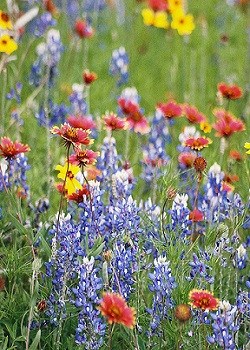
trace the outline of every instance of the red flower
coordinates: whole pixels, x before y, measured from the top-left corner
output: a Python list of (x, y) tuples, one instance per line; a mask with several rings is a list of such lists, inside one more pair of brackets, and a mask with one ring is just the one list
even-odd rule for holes
[(189, 217), (190, 220), (194, 222), (198, 222), (203, 221), (204, 217), (202, 212), (200, 210), (196, 209), (194, 209), (194, 210), (190, 212)]
[(115, 323), (123, 324), (125, 326), (132, 329), (135, 325), (135, 313), (136, 315), (135, 309), (128, 306), (126, 302), (122, 296), (116, 293), (104, 293), (99, 307), (98, 308), (101, 312), (102, 315), (105, 316), (110, 324)]
[(214, 297), (212, 293), (206, 290), (200, 290), (194, 289), (190, 291), (189, 295), (190, 303), (192, 307), (197, 308), (204, 310), (215, 310), (217, 309), (219, 304), (219, 300), (218, 299)]
[(206, 121), (206, 117), (201, 112), (200, 113), (196, 107), (195, 107), (187, 104), (183, 105), (183, 110), (185, 115), (190, 123), (199, 123), (204, 122)]
[(88, 70), (84, 70), (83, 75), (83, 80), (86, 85), (89, 85), (96, 80), (98, 79), (96, 78), (98, 78), (96, 73), (92, 72), (91, 72)]
[(242, 97), (242, 90), (239, 86), (235, 85), (228, 85), (222, 82), (223, 83), (219, 83), (217, 88), (218, 88), (219, 93), (225, 98), (232, 100), (238, 99)]
[(44, 3), (45, 10), (49, 12), (53, 15), (57, 13), (57, 9), (55, 5), (52, 0), (43, 0), (43, 5)]
[(217, 131), (216, 136), (223, 137), (228, 137), (232, 135), (233, 133), (245, 130), (245, 126), (243, 122), (235, 117), (230, 113), (223, 109), (216, 109), (212, 112), (217, 118), (218, 120), (211, 126)]
[(148, 0), (148, 5), (152, 10), (156, 12), (159, 11), (166, 11), (168, 9), (168, 5), (166, 0)]
[(192, 137), (194, 138), (190, 138), (186, 140), (185, 140), (183, 145), (187, 147), (189, 147), (194, 150), (199, 151), (206, 147), (208, 147), (208, 145), (212, 143), (212, 140), (208, 138), (204, 137), (200, 137), (196, 138)]
[(150, 128), (147, 120), (140, 112), (138, 113), (132, 114), (127, 117), (126, 120), (128, 123), (130, 127), (130, 129), (132, 129), (137, 133), (145, 134), (149, 132), (150, 130)]
[(197, 157), (196, 154), (189, 152), (183, 152), (181, 153), (180, 153), (178, 157), (178, 161), (180, 164), (181, 165), (185, 166), (185, 168), (191, 168), (193, 165), (194, 161), (196, 158)]
[(86, 38), (90, 37), (94, 35), (94, 31), (93, 29), (86, 21), (82, 20), (77, 20), (74, 27), (75, 31), (81, 39), (82, 38)]
[(54, 126), (51, 130), (51, 134), (56, 134), (62, 137), (64, 141), (66, 146), (68, 146), (72, 144), (74, 146), (78, 146), (81, 144), (88, 145), (94, 142), (90, 138), (89, 140), (89, 136), (90, 130), (84, 130), (77, 128), (71, 127), (68, 123), (64, 123), (60, 128), (56, 126)]
[(74, 194), (73, 192), (72, 194), (67, 196), (68, 200), (71, 200), (76, 202), (79, 203), (83, 202), (83, 196), (84, 196), (88, 197), (90, 194), (90, 192), (85, 184), (84, 186), (83, 184), (82, 189), (77, 190)]
[(95, 152), (91, 150), (86, 150), (76, 149), (76, 153), (70, 156), (69, 158), (69, 162), (76, 165), (83, 166), (91, 165), (96, 163), (96, 160), (99, 155), (99, 152)]
[(0, 149), (0, 156), (7, 158), (13, 158), (17, 155), (21, 153), (24, 153), (30, 151), (30, 149), (28, 145), (27, 144), (25, 145), (17, 141), (13, 142), (7, 137), (3, 137), (1, 138)]
[(241, 153), (236, 150), (231, 150), (229, 154), (229, 157), (234, 160), (237, 161), (242, 161), (243, 158)]
[(117, 115), (113, 113), (111, 113), (109, 114), (104, 116), (103, 118), (105, 125), (108, 130), (123, 130), (125, 129), (127, 124), (125, 120), (121, 118), (117, 117)]
[(162, 112), (165, 118), (170, 119), (181, 116), (182, 114), (182, 107), (178, 104), (174, 101), (176, 100), (170, 100), (169, 102), (165, 103), (160, 103), (157, 105), (158, 109)]
[(90, 117), (84, 116), (74, 116), (72, 115), (68, 117), (67, 120), (68, 123), (71, 127), (76, 128), (87, 130), (96, 128), (96, 124)]
[(140, 106), (136, 103), (130, 100), (123, 98), (119, 98), (118, 100), (118, 104), (120, 107), (123, 113), (123, 114), (128, 115), (132, 115), (140, 112)]

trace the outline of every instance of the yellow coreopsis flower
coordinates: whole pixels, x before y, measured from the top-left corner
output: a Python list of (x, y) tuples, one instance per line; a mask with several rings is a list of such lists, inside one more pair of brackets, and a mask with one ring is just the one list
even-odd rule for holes
[(6, 29), (10, 30), (14, 28), (13, 27), (10, 19), (7, 13), (4, 12), (0, 10), (0, 28), (2, 29)]
[(142, 15), (144, 24), (148, 26), (154, 26), (158, 28), (166, 29), (169, 27), (169, 23), (167, 17), (167, 13), (163, 11), (158, 11), (154, 12), (153, 10), (149, 8), (144, 8), (141, 13)]
[(14, 52), (17, 48), (18, 46), (16, 42), (7, 34), (3, 34), (5, 35), (0, 36), (0, 52), (1, 52), (5, 53), (9, 55)]
[(201, 122), (200, 125), (200, 129), (205, 133), (210, 133), (212, 129), (211, 123), (210, 125), (208, 122)]
[(250, 154), (250, 142), (246, 142), (244, 146), (244, 149), (245, 147), (248, 151), (245, 153)]
[(179, 10), (176, 14), (172, 14), (173, 18), (173, 22), (172, 20), (171, 25), (172, 28), (177, 30), (179, 35), (190, 35), (194, 29), (195, 27), (195, 26), (192, 14), (187, 14), (187, 15), (182, 12), (179, 12)]
[(58, 178), (63, 180), (65, 183), (64, 189), (66, 190), (68, 195), (70, 195), (74, 193), (78, 190), (82, 188), (82, 186), (78, 180), (74, 177), (80, 172), (80, 168), (77, 166), (66, 162), (64, 166), (60, 165), (57, 165), (55, 169), (59, 171), (59, 173), (57, 176)]

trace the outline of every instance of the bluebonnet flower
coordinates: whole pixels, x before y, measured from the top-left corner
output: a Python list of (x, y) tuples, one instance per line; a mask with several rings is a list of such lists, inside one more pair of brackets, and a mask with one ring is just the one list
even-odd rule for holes
[(39, 110), (36, 114), (35, 117), (37, 118), (39, 125), (47, 126), (48, 123), (48, 127), (52, 127), (53, 125), (60, 124), (64, 124), (66, 120), (66, 118), (69, 112), (69, 109), (64, 103), (60, 104), (53, 103), (53, 101), (49, 99), (48, 103), (49, 107), (48, 114), (49, 123), (48, 121), (46, 117), (46, 112), (43, 106), (41, 106)]
[(112, 290), (120, 294), (127, 300), (128, 300), (133, 290), (133, 286), (135, 281), (133, 274), (137, 271), (137, 263), (136, 259), (137, 259), (136, 255), (138, 252), (138, 246), (133, 244), (133, 242), (128, 243), (124, 244), (119, 241), (115, 245), (113, 252), (113, 257), (111, 261), (111, 266), (110, 273), (112, 277), (111, 286)]
[(89, 258), (84, 257), (78, 271), (79, 279), (78, 285), (72, 289), (75, 296), (75, 299), (71, 302), (80, 310), (78, 316), (78, 324), (76, 330), (76, 334), (75, 338), (76, 344), (84, 344), (86, 350), (96, 350), (100, 348), (103, 343), (103, 338), (106, 326), (103, 320), (100, 316), (100, 311), (96, 308), (99, 301), (98, 293), (103, 286), (101, 278), (98, 275), (98, 269), (94, 268), (94, 257)]
[(235, 337), (236, 333), (239, 329), (239, 326), (237, 318), (238, 313), (237, 311), (237, 307), (230, 305), (230, 303), (226, 301), (221, 301), (220, 305), (218, 310), (210, 315), (212, 319), (211, 325), (213, 330), (213, 334), (207, 337), (207, 341), (211, 344), (217, 344), (224, 349), (233, 350), (237, 349), (235, 342)]
[(245, 268), (247, 264), (248, 258), (247, 252), (243, 244), (241, 244), (238, 249), (237, 248), (235, 252), (234, 263), (239, 270), (241, 270)]
[(50, 12), (45, 12), (42, 14), (34, 20), (31, 26), (32, 31), (36, 37), (40, 37), (45, 33), (48, 28), (56, 25), (56, 21), (55, 20), (52, 16)]
[(201, 206), (201, 208), (204, 214), (205, 218), (208, 222), (214, 223), (223, 221), (228, 216), (230, 204), (230, 202), (227, 196), (227, 191), (223, 187), (223, 182), (224, 174), (221, 170), (221, 168), (216, 162), (209, 170), (208, 174), (208, 178), (207, 182), (205, 186), (205, 192)]
[(106, 1), (104, 0), (85, 0), (83, 4), (83, 11), (86, 12), (98, 12), (102, 10), (106, 7)]
[(174, 239), (182, 238), (186, 238), (187, 236), (191, 234), (191, 232), (190, 228), (191, 222), (189, 219), (189, 215), (190, 211), (187, 206), (188, 196), (187, 194), (177, 194), (173, 201), (172, 207), (169, 211), (169, 213), (171, 217), (171, 223), (169, 229), (169, 230), (174, 232), (175, 236)]
[(70, 96), (69, 95), (69, 100), (71, 104), (71, 105), (70, 109), (72, 114), (78, 115), (85, 115), (87, 112), (88, 107), (87, 104), (86, 99), (86, 95), (84, 89), (84, 85), (82, 84), (73, 84), (72, 87), (72, 92)]
[(10, 158), (1, 160), (1, 164), (0, 165), (1, 169), (0, 174), (0, 191), (4, 191), (6, 185), (7, 188), (14, 188), (17, 192), (20, 197), (24, 197), (26, 198), (29, 194), (29, 187), (27, 183), (27, 177), (26, 172), (30, 169), (30, 165), (28, 164), (27, 157), (23, 154), (19, 154), (14, 158)]
[(143, 147), (143, 158), (142, 167), (143, 165), (142, 178), (146, 181), (151, 183), (153, 179), (157, 178), (163, 174), (163, 168), (167, 163), (169, 161), (169, 157), (166, 153), (166, 146), (169, 141), (169, 133), (167, 125), (165, 120), (161, 113), (160, 114), (157, 110), (152, 121), (151, 128), (147, 145)]
[(33, 64), (31, 68), (30, 79), (30, 83), (36, 87), (40, 85), (44, 76), (48, 78), (48, 86), (50, 87), (53, 85), (55, 76), (57, 75), (57, 67), (61, 57), (61, 53), (63, 49), (63, 46), (61, 42), (59, 30), (51, 29), (46, 33), (46, 42), (40, 43), (37, 47), (36, 51), (38, 56), (36, 60)]
[(129, 75), (128, 72), (128, 68), (129, 60), (128, 55), (124, 47), (120, 47), (112, 52), (112, 55), (109, 66), (109, 73), (113, 76), (117, 76), (118, 79), (117, 84), (119, 86), (123, 84), (127, 83)]
[(56, 251), (52, 253), (50, 261), (45, 264), (46, 268), (46, 276), (51, 278), (52, 284), (51, 293), (47, 301), (48, 307), (46, 313), (50, 317), (50, 322), (56, 326), (66, 317), (66, 299), (71, 298), (71, 292), (68, 286), (76, 276), (79, 270), (79, 257), (85, 256), (85, 253), (81, 245), (81, 238), (79, 226), (72, 223), (70, 216), (63, 218), (61, 217), (58, 225), (50, 231), (50, 234), (57, 234), (52, 239), (52, 249), (54, 240), (56, 239), (55, 243)]
[(162, 335), (162, 327), (161, 322), (170, 316), (169, 314), (174, 305), (173, 303), (172, 296), (173, 289), (177, 287), (174, 277), (172, 276), (171, 269), (169, 266), (170, 262), (166, 261), (166, 257), (159, 256), (158, 258), (154, 260), (154, 269), (153, 273), (150, 273), (149, 276), (151, 283), (149, 286), (149, 290), (153, 293), (153, 299), (152, 308), (148, 309), (147, 310), (151, 316), (150, 328), (149, 333), (149, 337), (156, 334), (160, 336)]
[(200, 259), (194, 252), (193, 254), (193, 258), (191, 262), (189, 262), (189, 266), (192, 268), (188, 277), (186, 277), (188, 281), (193, 281), (191, 280), (195, 279), (196, 283), (199, 287), (200, 288), (206, 289), (205, 282), (206, 284), (206, 282), (210, 284), (214, 283), (214, 277), (209, 274), (209, 272), (213, 269), (203, 261), (209, 261), (210, 259), (207, 253), (201, 251), (200, 254)]
[(15, 88), (12, 88), (9, 92), (8, 94), (7, 92), (6, 98), (9, 100), (15, 100), (19, 105), (21, 102), (21, 94), (23, 86), (21, 82), (17, 82), (19, 83), (16, 83)]

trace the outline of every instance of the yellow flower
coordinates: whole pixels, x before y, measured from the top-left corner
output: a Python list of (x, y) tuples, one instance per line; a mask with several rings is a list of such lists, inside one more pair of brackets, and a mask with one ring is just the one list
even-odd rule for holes
[(9, 17), (8, 14), (0, 10), (0, 28), (3, 29), (9, 29), (9, 30), (13, 29), (13, 27)]
[(249, 150), (245, 153), (250, 154), (250, 142), (246, 142), (244, 146), (244, 148), (248, 149)]
[(210, 133), (212, 129), (212, 126), (207, 122), (201, 122), (200, 125), (200, 129), (205, 133)]
[(3, 52), (9, 55), (16, 50), (18, 46), (16, 42), (7, 34), (3, 34), (5, 35), (0, 36), (0, 52)]
[(151, 25), (156, 27), (159, 28), (167, 29), (169, 26), (169, 24), (167, 18), (167, 13), (163, 11), (159, 11), (155, 12), (151, 9), (149, 8), (144, 8), (141, 13), (142, 15), (144, 24), (148, 26), (152, 26)]
[(58, 165), (57, 165), (55, 169), (59, 171), (59, 175), (58, 173), (57, 177), (62, 180), (65, 181), (65, 185), (64, 187), (66, 191), (67, 189), (67, 195), (70, 195), (76, 192), (77, 190), (82, 188), (82, 186), (79, 181), (75, 178), (75, 174), (76, 175), (80, 172), (80, 168), (77, 166), (66, 162), (64, 166)]
[(179, 35), (187, 35), (191, 34), (195, 27), (194, 20), (193, 22), (193, 17), (191, 14), (187, 14), (187, 15), (182, 12), (179, 12), (179, 11), (175, 14), (173, 14), (173, 21), (171, 22), (171, 26), (173, 29), (177, 29)]

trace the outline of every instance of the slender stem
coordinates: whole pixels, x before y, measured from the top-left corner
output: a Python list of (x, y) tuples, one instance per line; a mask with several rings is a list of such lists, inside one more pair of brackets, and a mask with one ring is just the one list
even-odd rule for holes
[(7, 77), (7, 71), (5, 68), (2, 73), (3, 77), (2, 87), (1, 91), (2, 95), (1, 106), (1, 125), (0, 134), (3, 134), (5, 130), (5, 105), (6, 95)]
[(112, 337), (114, 330), (115, 324), (111, 325), (109, 325), (109, 334), (108, 345), (108, 349), (111, 350), (112, 350)]
[[(29, 348), (29, 344), (30, 330), (33, 317), (34, 311), (34, 304), (32, 303), (30, 307), (28, 319), (27, 331), (26, 338), (25, 346), (25, 350), (28, 350)], [(35, 279), (36, 281), (37, 274), (34, 270), (33, 272), (31, 282), (31, 299), (33, 299), (34, 291)]]

